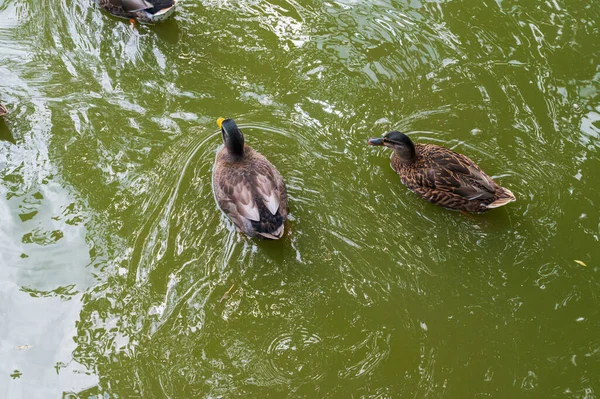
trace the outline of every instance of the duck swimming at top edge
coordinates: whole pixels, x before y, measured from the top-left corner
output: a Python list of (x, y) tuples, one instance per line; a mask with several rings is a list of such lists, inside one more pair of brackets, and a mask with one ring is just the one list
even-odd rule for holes
[(117, 17), (133, 19), (143, 22), (157, 22), (167, 19), (174, 12), (177, 0), (97, 0), (98, 5), (103, 9)]

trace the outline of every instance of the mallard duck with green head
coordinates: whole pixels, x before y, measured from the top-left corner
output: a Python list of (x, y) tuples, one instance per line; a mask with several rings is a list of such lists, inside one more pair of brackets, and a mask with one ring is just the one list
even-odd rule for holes
[(244, 143), (244, 135), (232, 119), (219, 118), (217, 123), (220, 128), (224, 147), (218, 152), (215, 163), (213, 179), (213, 188), (215, 197), (220, 208), (232, 221), (238, 230), (249, 236), (276, 240), (282, 237), (284, 233), (284, 226), (288, 213), (286, 188), (283, 178), (276, 168), (262, 155)]
[(418, 195), (430, 202), (448, 209), (463, 211), (474, 213), (479, 213), (508, 204), (516, 199), (511, 191), (498, 185), (469, 158), (444, 147), (432, 144), (414, 144), (408, 136), (400, 132), (393, 131), (385, 134), (382, 138), (370, 138), (367, 143), (376, 146), (385, 146), (393, 150), (391, 161), (391, 166), (398, 174), (403, 184)]
[(110, 13), (118, 17), (132, 19), (147, 23), (150, 22), (156, 22), (164, 20), (171, 16), (174, 12), (177, 0), (97, 0), (100, 7)]

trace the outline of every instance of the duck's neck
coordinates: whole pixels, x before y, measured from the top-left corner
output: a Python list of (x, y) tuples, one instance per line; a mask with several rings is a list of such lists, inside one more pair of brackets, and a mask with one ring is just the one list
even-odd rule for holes
[(399, 159), (401, 163), (410, 163), (415, 161), (417, 157), (415, 147), (413, 146), (407, 147), (409, 146), (405, 146), (400, 149), (395, 149), (394, 152), (395, 157)]
[(243, 140), (239, 140), (233, 139), (235, 140), (228, 140), (225, 145), (227, 149), (228, 154), (234, 159), (238, 160), (243, 158), (244, 156), (244, 142)]

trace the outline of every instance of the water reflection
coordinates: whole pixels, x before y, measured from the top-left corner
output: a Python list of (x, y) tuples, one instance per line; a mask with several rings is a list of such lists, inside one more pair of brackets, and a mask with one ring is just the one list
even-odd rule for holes
[[(240, 396), (438, 396), (467, 397), (510, 393), (552, 396), (558, 391), (581, 397), (593, 387), (593, 368), (577, 368), (598, 353), (592, 301), (597, 287), (593, 274), (600, 233), (594, 172), (598, 166), (598, 71), (593, 61), (594, 10), (553, 2), (533, 6), (509, 1), (465, 5), (458, 2), (305, 2), (283, 1), (182, 3), (176, 18), (157, 26), (135, 26), (106, 16), (93, 3), (62, 1), (50, 9), (43, 3), (14, 1), (0, 6), (1, 98), (13, 106), (7, 123), (13, 140), (0, 140), (2, 240), (3, 296), (11, 327), (0, 339), (5, 364), (0, 382), (14, 397), (38, 396), (59, 387), (66, 397), (111, 396), (171, 397)], [(252, 147), (267, 155), (286, 179), (290, 200), (289, 231), (280, 243), (258, 242), (240, 237), (217, 208), (211, 190), (212, 164), (220, 142), (214, 122), (218, 116), (235, 116)], [(508, 208), (471, 218), (435, 207), (407, 191), (389, 165), (388, 156), (365, 145), (365, 138), (394, 129), (406, 130), (416, 141), (442, 144), (469, 156), (520, 198)], [(34, 345), (23, 355), (12, 350), (19, 344)], [(17, 387), (10, 377), (16, 368), (22, 374)], [(579, 267), (572, 259), (582, 259), (590, 268)], [(46, 356), (45, 348), (60, 348)]]
[(7, 123), (4, 119), (0, 119), (0, 141), (5, 141), (10, 143), (15, 144), (15, 140), (10, 131), (9, 125)]
[[(559, 106), (545, 98), (551, 70), (543, 50), (533, 52), (530, 43), (546, 46), (541, 29), (531, 21), (513, 37), (504, 37), (482, 22), (466, 32), (441, 20), (457, 12), (455, 4), (411, 7), (380, 3), (373, 5), (336, 3), (322, 6), (326, 14), (293, 5), (284, 11), (268, 3), (253, 5), (227, 4), (224, 13), (246, 12), (244, 37), (258, 39), (238, 47), (291, 65), (287, 73), (272, 65), (268, 70), (290, 76), (296, 93), (281, 93), (272, 79), (243, 76), (227, 62), (222, 63), (228, 83), (224, 98), (244, 111), (237, 117), (253, 145), (269, 155), (288, 180), (293, 218), (290, 235), (277, 247), (238, 238), (214, 206), (209, 178), (218, 138), (213, 132), (180, 127), (187, 120), (161, 125), (182, 136), (167, 144), (135, 191), (141, 198), (130, 197), (129, 208), (143, 209), (138, 227), (131, 230), (132, 244), (123, 257), (120, 277), (99, 289), (87, 306), (93, 316), (83, 317), (82, 331), (99, 331), (99, 338), (79, 347), (76, 356), (83, 358), (94, 352), (100, 377), (113, 382), (117, 364), (132, 363), (127, 357), (136, 352), (135, 366), (142, 377), (121, 379), (115, 392), (150, 389), (177, 397), (201, 393), (250, 395), (263, 386), (277, 392), (312, 392), (311, 381), (331, 389), (338, 382), (370, 377), (375, 392), (385, 364), (393, 359), (403, 372), (402, 383), (428, 395), (449, 392), (445, 382), (457, 373), (445, 366), (451, 353), (446, 344), (462, 342), (457, 332), (444, 336), (439, 331), (452, 326), (471, 326), (476, 316), (490, 321), (499, 315), (485, 306), (504, 297), (502, 293), (517, 272), (508, 266), (544, 262), (540, 256), (559, 233), (557, 221), (565, 214), (559, 193), (574, 166), (556, 147), (575, 145), (571, 140), (563, 141), (555, 123)], [(366, 154), (363, 137), (395, 128), (409, 130), (418, 141), (437, 142), (467, 154), (510, 186), (523, 201), (512, 210), (503, 210), (471, 220), (431, 206), (407, 192), (380, 154)], [(519, 371), (521, 389), (536, 389), (538, 377), (530, 370)], [(259, 25), (275, 34), (281, 47), (271, 48), (259, 34)], [(149, 111), (126, 100), (112, 105), (145, 116)], [(481, 379), (504, 381), (505, 375), (493, 364)], [(118, 359), (113, 353), (96, 350), (121, 341)], [(230, 26), (231, 37), (221, 30), (214, 36), (236, 39), (240, 26)], [(314, 27), (313, 40), (305, 40), (307, 20)], [(244, 54), (242, 59), (262, 66), (261, 59)], [(440, 320), (434, 310), (439, 303), (446, 304)], [(513, 309), (500, 319), (507, 324), (517, 311)], [(510, 20), (501, 28), (521, 26), (518, 21)], [(474, 361), (466, 345), (463, 361)], [(229, 114), (237, 107), (219, 109), (219, 114)], [(489, 17), (482, 7), (471, 11)], [(536, 279), (538, 288), (552, 283)], [(516, 301), (513, 288), (506, 303)], [(500, 346), (502, 337), (490, 334)], [(149, 388), (155, 378), (161, 387)], [(135, 122), (136, 135), (144, 130)], [(394, 343), (404, 350), (393, 352)], [(501, 16), (493, 11), (491, 21)]]

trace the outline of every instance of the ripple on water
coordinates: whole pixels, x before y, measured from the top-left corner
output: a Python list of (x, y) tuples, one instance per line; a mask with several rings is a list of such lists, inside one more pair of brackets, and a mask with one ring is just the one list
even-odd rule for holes
[(391, 350), (390, 343), (391, 334), (380, 331), (376, 331), (368, 334), (364, 341), (360, 342), (349, 347), (344, 350), (347, 354), (348, 358), (359, 361), (345, 366), (345, 368), (340, 372), (340, 376), (344, 378), (358, 378), (371, 372), (377, 368), (381, 362), (387, 358)]
[[(584, 191), (598, 145), (595, 71), (574, 83), (554, 74), (555, 35), (570, 36), (574, 20), (563, 10), (552, 10), (550, 25), (539, 9), (553, 7), (551, 3), (529, 8), (509, 2), (465, 6), (459, 2), (344, 1), (300, 4), (290, 1), (181, 3), (182, 11), (167, 25), (133, 28), (102, 13), (90, 2), (65, 2), (45, 13), (43, 3), (30, 5), (44, 15), (41, 54), (54, 76), (47, 92), (11, 87), (3, 97), (12, 100), (31, 94), (39, 103), (15, 106), (17, 118), (32, 112), (61, 126), (53, 138), (55, 156), (69, 180), (93, 208), (105, 212), (112, 228), (94, 235), (122, 235), (128, 246), (115, 246), (114, 273), (88, 295), (78, 323), (79, 345), (74, 353), (122, 396), (151, 388), (174, 397), (253, 394), (252, 385), (279, 393), (311, 386), (306, 392), (366, 395), (405, 392), (422, 396), (443, 396), (468, 375), (455, 365), (495, 361), (499, 349), (509, 352), (524, 341), (503, 342), (500, 334), (478, 345), (464, 340), (482, 338), (470, 330), (502, 330), (512, 340), (514, 328), (530, 319), (522, 314), (533, 301), (521, 287), (530, 283), (546, 291), (568, 272), (544, 251), (559, 238), (565, 198), (586, 198), (589, 218), (580, 221), (590, 235), (598, 233), (593, 211), (594, 192)], [(215, 153), (221, 144), (213, 119), (230, 112), (245, 132), (248, 143), (268, 157), (285, 176), (290, 196), (290, 220), (285, 238), (277, 244), (241, 239), (214, 202), (210, 179)], [(365, 146), (365, 138), (393, 129), (406, 130), (416, 141), (442, 144), (470, 157), (519, 197), (516, 204), (473, 219), (429, 205), (408, 191), (389, 167), (389, 152)], [(508, 368), (505, 387), (517, 382), (532, 390), (537, 378), (509, 362), (488, 367), (485, 378), (495, 378)], [(34, 166), (23, 161), (21, 186), (34, 181), (48, 158), (46, 137), (25, 141), (27, 148), (42, 148)], [(51, 242), (53, 228), (31, 228), (27, 239), (63, 250), (64, 238)], [(572, 289), (562, 295), (560, 308), (573, 307), (586, 294)], [(27, 53), (17, 46), (0, 47), (12, 57)], [(37, 208), (24, 203), (23, 218)], [(22, 152), (10, 151), (16, 166)], [(547, 93), (562, 93), (560, 103)]]
[(258, 385), (271, 385), (276, 384), (297, 385), (320, 379), (327, 371), (327, 364), (324, 360), (324, 355), (322, 339), (317, 334), (313, 333), (302, 327), (298, 327), (291, 331), (282, 332), (275, 335), (269, 334), (260, 350), (261, 358), (257, 360), (256, 371), (251, 378)]

